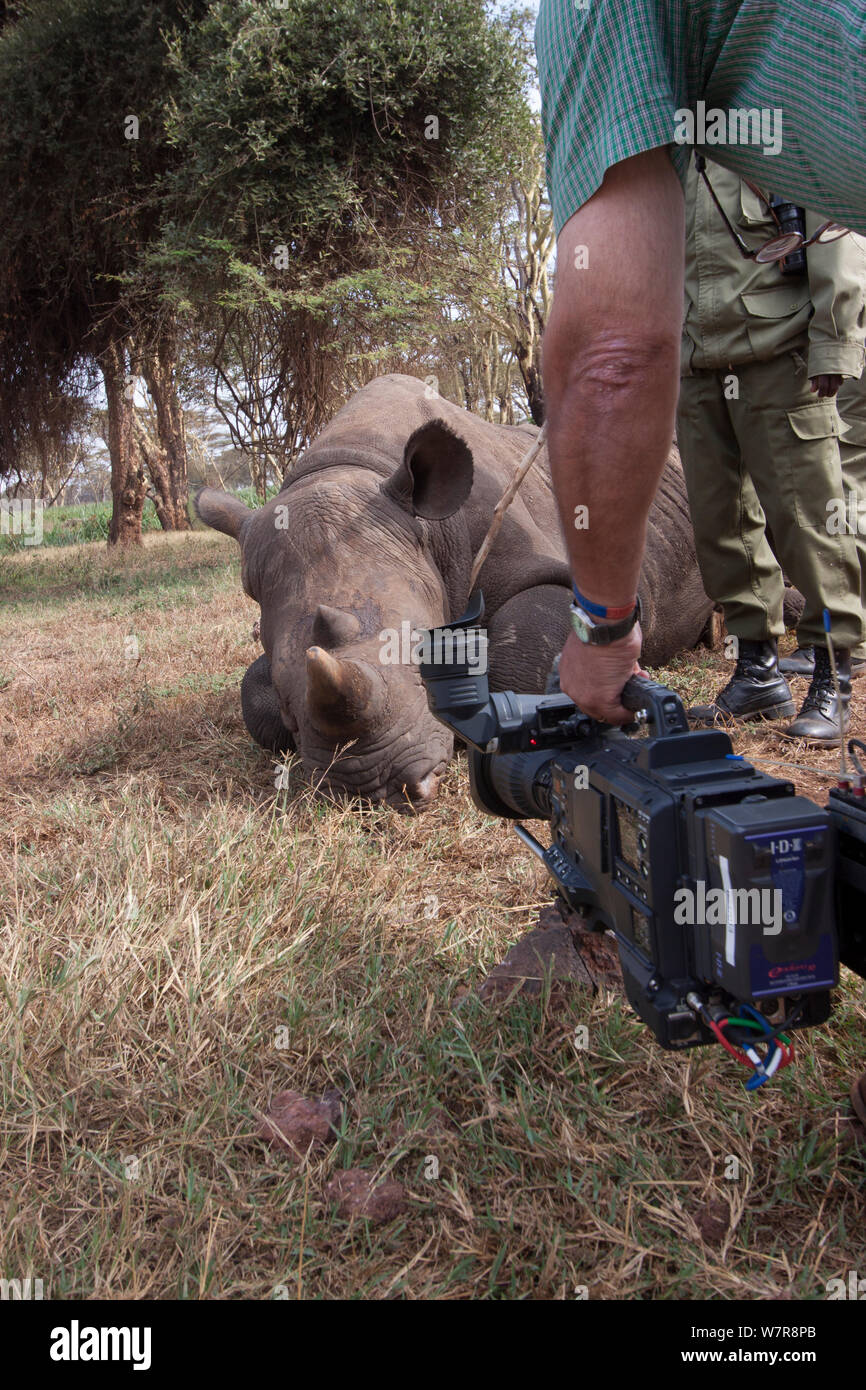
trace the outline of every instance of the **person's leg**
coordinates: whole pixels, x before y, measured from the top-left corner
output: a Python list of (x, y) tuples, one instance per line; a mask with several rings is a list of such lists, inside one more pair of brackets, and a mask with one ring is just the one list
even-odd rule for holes
[(788, 732), (822, 742), (837, 742), (840, 716), (832, 683), (822, 614), (829, 610), (832, 638), (838, 651), (844, 718), (850, 689), (850, 652), (864, 640), (859, 564), (853, 535), (831, 534), (832, 501), (843, 496), (838, 417), (833, 401), (818, 399), (810, 390), (804, 364), (797, 354), (787, 354), (770, 362), (752, 364), (739, 372), (740, 400), (731, 409), (744, 459), (773, 535), (773, 543), (782, 567), (804, 596), (805, 605), (798, 629), (800, 646), (815, 646), (815, 672), (803, 710)]
[[(840, 450), (845, 498), (846, 513), (851, 519), (860, 567), (860, 588), (861, 608), (866, 615), (866, 420), (858, 420), (854, 432), (845, 435), (840, 441)], [(866, 640), (852, 651), (852, 678), (866, 674)]]
[[(840, 449), (846, 512), (853, 526), (860, 567), (861, 589), (861, 604), (866, 610), (866, 371), (860, 379), (851, 379), (844, 381), (837, 397), (837, 407), (842, 423), (842, 434), (840, 438)], [(866, 656), (866, 646), (856, 654)]]
[[(853, 431), (839, 439), (844, 496), (844, 516), (849, 519), (855, 533), (854, 537), (860, 565), (861, 608), (866, 609), (866, 419), (855, 421)], [(780, 662), (780, 670), (787, 675), (797, 675), (811, 679), (815, 666), (814, 646), (800, 646)], [(851, 652), (851, 679), (866, 675), (866, 641)], [(861, 514), (858, 503), (862, 502), (862, 529), (857, 529)], [(843, 418), (843, 427), (851, 423), (847, 418)]]
[(763, 512), (745, 468), (725, 396), (725, 373), (702, 372), (682, 379), (677, 416), (677, 436), (687, 487), (698, 562), (707, 595), (723, 606), (728, 632), (749, 640), (763, 640), (783, 634), (782, 609), (784, 585), (781, 569), (765, 538)]
[(732, 718), (786, 718), (795, 712), (789, 689), (776, 668), (778, 636), (785, 630), (782, 619), (783, 577), (764, 534), (764, 517), (753, 486), (744, 469), (739, 446), (731, 421), (726, 396), (726, 373), (702, 372), (682, 379), (677, 418), (678, 440), (688, 492), (698, 560), (706, 593), (723, 606), (728, 634), (737, 639), (728, 653), (736, 662), (734, 674), (712, 705), (692, 707), (690, 718), (704, 724)]
[[(866, 608), (866, 420), (862, 425), (862, 436), (855, 439), (848, 435), (840, 439), (840, 447), (846, 515), (850, 517), (855, 533), (854, 537), (860, 566), (860, 581), (861, 607)], [(857, 653), (866, 657), (866, 645)]]

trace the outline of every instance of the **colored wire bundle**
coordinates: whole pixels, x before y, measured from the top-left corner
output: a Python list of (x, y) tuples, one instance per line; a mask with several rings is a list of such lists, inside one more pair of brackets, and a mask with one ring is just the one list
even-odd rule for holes
[[(775, 1073), (795, 1061), (794, 1045), (787, 1035), (772, 1027), (764, 1016), (747, 1004), (740, 1004), (738, 1013), (716, 1020), (705, 1015), (706, 1022), (726, 1051), (740, 1063), (752, 1069), (753, 1074), (746, 1083), (746, 1090), (754, 1091), (771, 1079)], [(767, 1045), (763, 1056), (758, 1050), (757, 1041)], [(788, 1027), (792, 1020), (786, 1020)]]

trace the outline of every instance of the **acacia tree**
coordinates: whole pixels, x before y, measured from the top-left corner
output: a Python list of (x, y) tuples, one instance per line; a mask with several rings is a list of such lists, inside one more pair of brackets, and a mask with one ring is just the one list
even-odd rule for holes
[(152, 262), (174, 304), (197, 309), (206, 327), (214, 396), (237, 444), (251, 452), (258, 490), (263, 491), (268, 473), (281, 474), (345, 396), (370, 376), (414, 360), (442, 303), (458, 292), (464, 227), (491, 228), (510, 195), (508, 169), (521, 161), (532, 126), (527, 99), (527, 16), (490, 17), (483, 0), (404, 0), (399, 7), (372, 0), (289, 0), (279, 8), (241, 0), (211, 4), (206, 21), (174, 39), (171, 58), (175, 76), (169, 130), (182, 158), (166, 182), (166, 234)]
[(153, 406), (154, 428), (145, 448), (139, 422), (137, 434), (153, 490), (152, 494), (160, 524), (167, 530), (185, 530), (189, 528), (188, 509), (188, 459), (184, 414), (178, 390), (178, 339), (176, 326), (172, 318), (160, 324), (160, 330), (140, 359), (140, 369)]
[(524, 156), (510, 179), (510, 198), (491, 229), (471, 230), (466, 239), (466, 264), (462, 294), (454, 301), (451, 361), (461, 383), (465, 405), (492, 420), (497, 416), (505, 423), (514, 423), (516, 399), (521, 399), (536, 425), (544, 422), (544, 400), (541, 366), (541, 342), (551, 303), (549, 272), (555, 241), (552, 213), (545, 183), (541, 134), (536, 125)]
[(55, 409), (62, 414), (63, 429), (52, 428), (47, 434), (36, 433), (23, 440), (16, 456), (14, 468), (1, 480), (5, 495), (10, 497), (31, 496), (39, 498), (49, 507), (63, 501), (69, 489), (74, 490), (93, 467), (95, 418), (83, 388), (80, 394), (73, 392), (67, 397), (44, 403), (44, 416), (50, 420)]
[(165, 129), (164, 110), (172, 78), (167, 62), (169, 35), (205, 12), (204, 0), (29, 0), (0, 28), (0, 182), (5, 210), (0, 232), (0, 467), (10, 468), (27, 440), (38, 434), (60, 443), (66, 426), (61, 416), (48, 420), (43, 403), (66, 395), (83, 362), (99, 366), (107, 403), (114, 506), (110, 542), (138, 541), (146, 481), (135, 439), (132, 381), (137, 370), (149, 375), (160, 406), (163, 448), (173, 461), (174, 525), (187, 525), (185, 471), (181, 440), (172, 432), (178, 417), (171, 358), (174, 325), (155, 282), (141, 272), (142, 252), (162, 229), (158, 185), (174, 157)]
[(555, 233), (552, 211), (544, 180), (543, 161), (539, 144), (536, 148), (535, 164), (528, 177), (514, 178), (512, 188), (517, 214), (515, 231), (503, 260), (503, 269), (514, 288), (505, 295), (502, 318), (510, 331), (509, 337), (523, 382), (531, 415), (535, 423), (541, 425), (545, 416), (541, 361), (541, 343), (551, 306), (551, 292), (548, 271), (555, 244)]
[[(489, 229), (508, 196), (508, 169), (518, 161), (531, 124), (526, 99), (526, 17), (491, 17), (482, 0), (403, 0), (399, 8), (378, 0), (286, 0), (279, 5), (237, 0), (24, 0), (11, 23), (0, 26), (0, 183), (11, 215), (0, 230), (0, 447), (9, 459), (43, 422), (42, 401), (60, 397), (81, 362), (98, 363), (104, 383), (114, 502), (111, 541), (136, 541), (149, 475), (163, 525), (185, 525), (186, 453), (178, 390), (180, 344), (204, 344), (221, 400), (232, 402), (236, 442), (253, 445), (259, 477), (286, 466), (355, 381), (412, 357), (437, 305), (454, 294), (459, 241), (466, 228)], [(154, 428), (145, 430), (133, 397), (137, 377), (144, 378), (154, 405)]]

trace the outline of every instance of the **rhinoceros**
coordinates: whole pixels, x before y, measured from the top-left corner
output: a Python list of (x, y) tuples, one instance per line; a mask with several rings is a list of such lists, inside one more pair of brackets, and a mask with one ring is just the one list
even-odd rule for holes
[[(250, 667), (242, 683), (242, 709), (248, 731), (261, 746), (276, 753), (294, 749), (321, 784), (406, 810), (429, 805), (453, 749), (451, 736), (429, 713), (416, 662), (385, 664), (382, 651), (387, 633), (414, 632), (455, 620), (467, 606), (472, 561), (489, 527), (494, 507), (538, 432), (534, 425), (506, 426), (489, 423), (434, 393), (421, 379), (387, 374), (356, 392), (309, 447), (275, 498), (256, 511), (224, 491), (204, 487), (194, 501), (201, 520), (239, 541), (243, 589), (261, 606), (260, 634), (264, 652)], [(539, 692), (568, 633), (571, 585), (545, 451), (541, 452), (512, 504), (478, 580), (485, 596), (491, 688)], [(713, 607), (701, 588), (682, 473), (674, 448), (652, 510), (640, 587), (645, 663), (658, 665), (699, 639)]]

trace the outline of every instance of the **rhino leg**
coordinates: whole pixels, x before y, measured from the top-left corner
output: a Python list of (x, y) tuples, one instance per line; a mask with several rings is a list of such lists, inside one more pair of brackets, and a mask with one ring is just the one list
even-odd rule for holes
[(489, 620), (490, 685), (493, 690), (512, 690), (525, 693), (542, 693), (555, 658), (562, 649), (570, 629), (569, 607), (571, 600), (571, 591), (560, 585), (540, 585), (517, 594), (498, 609)]
[(269, 662), (264, 654), (250, 665), (243, 678), (241, 689), (241, 702), (244, 721), (251, 736), (260, 746), (274, 753), (294, 752), (294, 741), (282, 721), (277, 693), (272, 683)]

